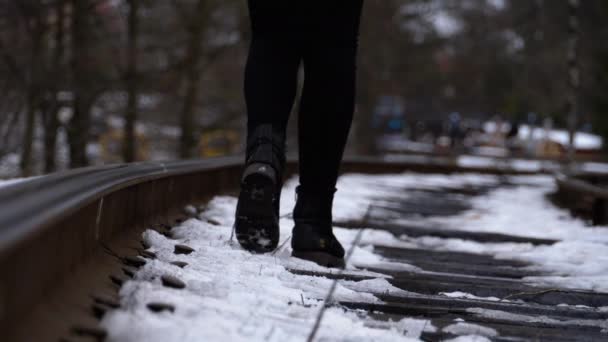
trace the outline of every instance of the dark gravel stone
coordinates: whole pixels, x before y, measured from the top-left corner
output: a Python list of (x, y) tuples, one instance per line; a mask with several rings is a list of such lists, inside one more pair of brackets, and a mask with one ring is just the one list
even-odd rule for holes
[(131, 266), (138, 268), (143, 266), (146, 264), (146, 260), (141, 257), (137, 256), (128, 256), (123, 258), (123, 261), (126, 265)]
[(175, 307), (172, 304), (154, 302), (152, 303), (147, 304), (148, 309), (154, 312), (157, 312), (168, 311), (172, 313), (175, 311)]
[(99, 327), (82, 326), (76, 325), (78, 326), (73, 326), (71, 329), (72, 333), (79, 336), (88, 336), (96, 338), (98, 340), (102, 340), (106, 338), (107, 334), (107, 332), (103, 329)]
[(119, 286), (122, 286), (123, 283), (127, 281), (127, 278), (123, 276), (111, 275), (109, 277), (112, 282), (113, 283)]
[(157, 223), (152, 226), (153, 229), (160, 230), (162, 229), (171, 230), (172, 228), (169, 224), (163, 223)]
[(184, 245), (179, 245), (179, 244), (174, 246), (174, 253), (177, 254), (185, 254), (187, 255), (192, 253), (193, 251), (194, 253), (194, 249), (188, 246)]
[(116, 309), (120, 307), (120, 302), (116, 299), (105, 296), (103, 296), (93, 295), (92, 297), (95, 303), (107, 306), (111, 308)]
[(129, 267), (123, 267), (122, 270), (124, 274), (125, 275), (130, 278), (132, 278), (134, 277), (137, 270), (133, 268)]
[(206, 218), (206, 220), (209, 224), (217, 226), (222, 225), (218, 221), (211, 218)]
[(94, 303), (91, 308), (94, 316), (96, 318), (99, 320), (101, 320), (105, 314), (108, 308), (108, 307), (105, 306), (100, 304)]
[(191, 205), (189, 205), (183, 208), (183, 212), (186, 216), (191, 217), (195, 217), (198, 213), (197, 208)]
[(183, 289), (187, 286), (184, 282), (177, 278), (173, 276), (168, 275), (164, 275), (160, 277), (162, 278), (161, 279), (163, 286), (178, 289)]
[(152, 259), (156, 259), (157, 256), (156, 255), (154, 252), (146, 251), (148, 250), (144, 250), (140, 252), (140, 255), (146, 258)]
[(171, 263), (171, 264), (177, 266), (181, 268), (183, 268), (188, 265), (188, 263), (183, 261), (174, 261), (172, 262)]
[(162, 230), (160, 231), (159, 232), (159, 233), (169, 239), (173, 239), (173, 235), (171, 231)]

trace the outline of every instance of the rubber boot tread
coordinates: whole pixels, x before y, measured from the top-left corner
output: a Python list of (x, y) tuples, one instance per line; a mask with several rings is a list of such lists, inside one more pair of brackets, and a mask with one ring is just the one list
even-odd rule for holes
[(274, 201), (275, 186), (273, 180), (262, 174), (253, 173), (244, 178), (241, 185), (241, 192), (239, 197), (235, 227), (235, 234), (238, 241), (242, 247), (250, 251), (258, 253), (265, 253), (273, 250), (277, 247), (279, 238), (279, 232), (278, 217), (276, 217), (273, 201)]

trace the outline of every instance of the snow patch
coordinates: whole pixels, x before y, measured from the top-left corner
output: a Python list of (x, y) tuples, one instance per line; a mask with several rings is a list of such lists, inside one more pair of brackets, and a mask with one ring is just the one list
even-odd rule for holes
[[(528, 140), (530, 137), (534, 140), (540, 140), (547, 139), (565, 146), (569, 146), (569, 132), (566, 130), (555, 129), (549, 130), (539, 127), (531, 127), (528, 125), (520, 125), (518, 132), (518, 137), (523, 140)], [(600, 136), (580, 131), (576, 133), (574, 144), (577, 149), (590, 150), (598, 150), (602, 148), (603, 144), (603, 140)]]
[(587, 162), (585, 163), (581, 163), (579, 166), (581, 171), (585, 172), (598, 173), (608, 173), (608, 163), (591, 162)]
[(475, 324), (462, 322), (458, 322), (447, 326), (442, 329), (443, 333), (444, 332), (450, 333), (454, 335), (472, 335), (488, 337), (493, 337), (498, 336), (498, 332), (495, 329)]
[(496, 297), (479, 297), (472, 294), (458, 291), (454, 291), (456, 292), (450, 292), (448, 293), (444, 292), (440, 292), (439, 295), (442, 295), (451, 298), (458, 298), (473, 299), (477, 300), (494, 301), (501, 301), (501, 299)]
[(478, 335), (467, 335), (465, 336), (461, 336), (451, 339), (444, 340), (444, 342), (491, 342), (491, 340), (486, 337)]

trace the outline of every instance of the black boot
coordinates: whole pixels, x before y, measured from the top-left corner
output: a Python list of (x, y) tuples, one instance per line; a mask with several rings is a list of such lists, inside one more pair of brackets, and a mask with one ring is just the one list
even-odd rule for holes
[(332, 206), (335, 189), (325, 191), (315, 192), (307, 191), (300, 186), (297, 189), (297, 200), (293, 215), (295, 225), (293, 229), (292, 240), (292, 255), (295, 257), (312, 261), (322, 266), (344, 268), (345, 264), (344, 260), (345, 250), (334, 235), (332, 229)]
[(268, 124), (258, 126), (254, 131), (249, 133), (247, 145), (247, 157), (246, 164), (241, 181), (241, 190), (237, 206), (235, 224), (235, 231), (237, 239), (242, 247), (253, 252), (262, 253), (274, 250), (278, 246), (280, 232), (279, 225), (279, 214), (280, 194), (282, 186), (282, 178), (285, 161), (285, 134)]

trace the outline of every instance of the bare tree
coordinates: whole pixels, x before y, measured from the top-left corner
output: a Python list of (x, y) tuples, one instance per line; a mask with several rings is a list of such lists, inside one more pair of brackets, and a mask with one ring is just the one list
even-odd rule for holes
[(29, 176), (33, 173), (32, 164), (32, 158), (36, 115), (39, 108), (41, 95), (41, 76), (43, 72), (43, 55), (45, 42), (44, 40), (47, 27), (45, 6), (36, 0), (32, 2), (20, 2), (18, 6), (21, 15), (25, 23), (30, 42), (30, 54), (28, 60), (28, 65), (26, 75), (26, 100), (27, 106), (25, 120), (25, 125), (21, 155), (20, 165), (22, 176)]
[(58, 113), (61, 105), (58, 98), (62, 86), (65, 86), (64, 78), (65, 70), (63, 63), (65, 52), (64, 40), (65, 34), (66, 12), (66, 0), (56, 0), (54, 11), (57, 19), (55, 23), (54, 42), (53, 54), (51, 62), (50, 75), (52, 75), (47, 82), (47, 93), (45, 107), (41, 110), (44, 127), (44, 172), (49, 173), (56, 170), (57, 132), (60, 126), (58, 117)]
[(180, 15), (185, 19), (187, 35), (187, 50), (184, 60), (183, 65), (185, 94), (182, 109), (180, 113), (180, 127), (181, 131), (179, 149), (179, 157), (185, 159), (193, 157), (197, 142), (195, 135), (195, 127), (194, 114), (199, 94), (199, 90), (201, 76), (200, 67), (202, 56), (202, 41), (209, 11), (207, 5), (208, 0), (197, 0), (193, 14), (186, 14), (183, 7), (178, 8)]
[(131, 162), (136, 159), (135, 132), (135, 125), (138, 114), (138, 79), (137, 75), (138, 39), (138, 30), (139, 22), (138, 18), (139, 0), (128, 0), (129, 10), (128, 18), (127, 59), (126, 83), (127, 87), (127, 106), (125, 114), (124, 139), (123, 146), (123, 158), (125, 162)]

